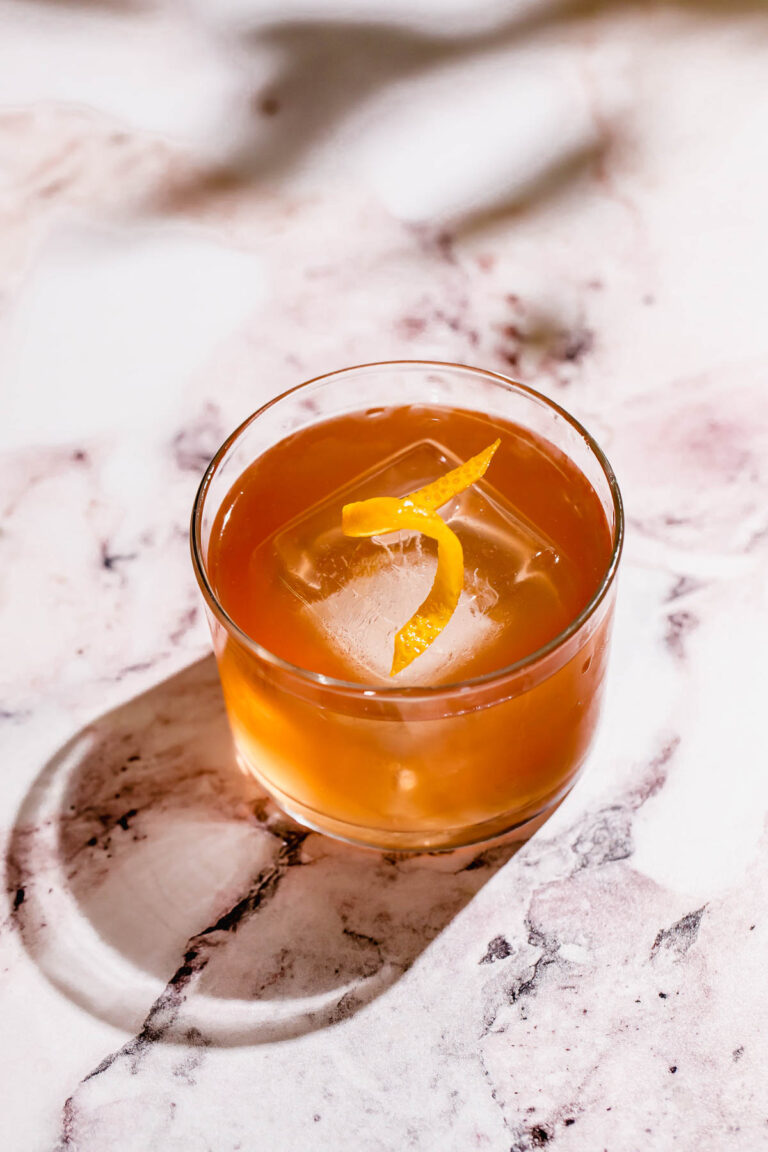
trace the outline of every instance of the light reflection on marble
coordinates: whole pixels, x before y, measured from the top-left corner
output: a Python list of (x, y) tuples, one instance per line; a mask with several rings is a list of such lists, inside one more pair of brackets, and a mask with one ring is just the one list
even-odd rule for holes
[[(768, 790), (763, 731), (768, 542), (768, 330), (765, 325), (768, 15), (761, 3), (530, 5), (438, 3), (314, 7), (194, 4), (6, 2), (0, 5), (0, 314), (3, 672), (0, 706), (0, 832), (9, 900), (0, 922), (0, 1089), (3, 1151), (88, 1152), (273, 1148), (462, 1150), (719, 1149), (768, 1143), (768, 1002), (764, 993)], [(558, 812), (525, 847), (406, 859), (354, 851), (295, 828), (243, 782), (235, 767), (186, 542), (188, 513), (201, 470), (227, 431), (265, 399), (306, 377), (344, 364), (400, 356), (445, 358), (506, 370), (565, 403), (597, 434), (621, 476), (629, 522), (605, 721), (587, 773)]]

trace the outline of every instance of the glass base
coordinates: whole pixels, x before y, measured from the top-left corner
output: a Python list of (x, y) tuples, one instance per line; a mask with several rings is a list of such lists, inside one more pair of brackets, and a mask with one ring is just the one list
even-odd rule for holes
[(526, 809), (505, 812), (494, 818), (471, 825), (441, 829), (417, 830), (396, 830), (363, 826), (336, 819), (304, 805), (284, 793), (261, 775), (238, 750), (237, 759), (243, 771), (254, 778), (285, 814), (307, 829), (356, 846), (387, 852), (437, 852), (500, 841), (507, 843), (523, 842), (528, 839), (542, 826), (571, 790), (579, 774), (572, 775), (557, 792)]

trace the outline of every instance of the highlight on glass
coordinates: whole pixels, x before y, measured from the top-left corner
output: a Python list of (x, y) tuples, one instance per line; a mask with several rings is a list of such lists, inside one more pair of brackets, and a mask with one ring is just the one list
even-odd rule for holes
[(349, 368), (311, 380), (263, 406), (230, 435), (205, 472), (192, 513), (192, 555), (205, 603), (238, 760), (292, 817), (308, 827), (357, 843), (388, 850), (432, 850), (479, 842), (514, 830), (526, 835), (570, 790), (587, 756), (599, 717), (623, 532), (621, 496), (610, 465), (592, 437), (562, 408), (531, 389), (491, 372), (450, 364), (402, 360)]

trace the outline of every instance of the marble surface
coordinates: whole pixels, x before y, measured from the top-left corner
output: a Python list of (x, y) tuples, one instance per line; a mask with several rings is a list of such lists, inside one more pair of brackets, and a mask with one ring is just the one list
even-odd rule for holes
[[(0, 374), (2, 651), (0, 837), (8, 895), (0, 920), (0, 1145), (4, 1152), (228, 1152), (237, 1149), (623, 1152), (768, 1147), (768, 917), (765, 736), (768, 532), (768, 326), (765, 322), (768, 148), (768, 10), (757, 0), (579, 4), (570, 0), (305, 3), (1, 0), (0, 5)], [(586, 775), (557, 813), (525, 847), (407, 859), (360, 853), (299, 830), (238, 782), (186, 540), (188, 513), (201, 470), (225, 433), (266, 398), (308, 376), (349, 363), (400, 356), (448, 358), (507, 371), (568, 405), (601, 439), (623, 483), (629, 522), (605, 720)]]

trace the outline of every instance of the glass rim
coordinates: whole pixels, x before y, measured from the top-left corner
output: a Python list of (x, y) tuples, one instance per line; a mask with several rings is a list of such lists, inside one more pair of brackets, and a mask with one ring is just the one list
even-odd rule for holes
[[(623, 548), (625, 529), (623, 501), (613, 468), (597, 441), (575, 417), (555, 401), (534, 389), (500, 373), (455, 362), (412, 359), (399, 359), (358, 364), (323, 373), (289, 388), (265, 403), (243, 420), (223, 442), (205, 469), (194, 500), (190, 524), (190, 546), (196, 577), (206, 603), (218, 622), (246, 648), (266, 664), (313, 687), (355, 697), (385, 699), (427, 699), (485, 688), (530, 670), (567, 644), (591, 618), (606, 596), (614, 580)], [(333, 678), (287, 661), (259, 643), (242, 630), (221, 604), (210, 582), (202, 554), (201, 533), (203, 508), (212, 481), (229, 450), (253, 422), (283, 400), (309, 386), (367, 369), (405, 367), (439, 370), (451, 369), (482, 376), (494, 383), (527, 396), (562, 417), (586, 443), (599, 464), (608, 483), (615, 517), (615, 532), (610, 558), (601, 582), (582, 611), (550, 641), (509, 665), (478, 676), (437, 685), (385, 685)]]

